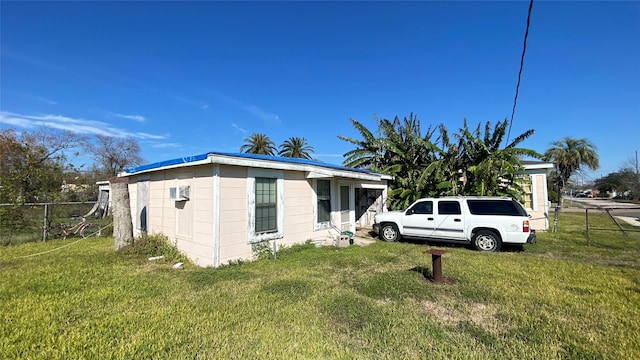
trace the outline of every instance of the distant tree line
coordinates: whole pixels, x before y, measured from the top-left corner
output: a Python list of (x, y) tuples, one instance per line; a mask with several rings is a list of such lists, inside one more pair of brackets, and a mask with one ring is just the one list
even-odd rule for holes
[[(15, 231), (27, 226), (32, 219), (24, 213), (24, 209), (21, 205), (27, 203), (46, 203), (64, 201), (87, 201), (96, 200), (97, 196), (96, 180), (105, 180), (116, 175), (127, 167), (141, 164), (140, 148), (133, 138), (117, 138), (99, 135), (94, 138), (67, 131), (55, 131), (48, 128), (32, 132), (17, 132), (13, 129), (0, 130), (0, 203), (12, 205), (0, 207), (0, 226), (4, 232), (1, 236), (10, 236), (7, 231)], [(79, 156), (82, 152), (94, 160), (93, 164), (85, 169), (83, 165), (78, 166), (69, 162), (69, 155)]]
[(640, 200), (640, 173), (637, 164), (634, 165), (632, 160), (630, 160), (625, 164), (618, 171), (612, 172), (600, 178), (595, 180), (595, 188), (599, 190), (601, 194), (606, 195), (606, 194), (619, 199), (636, 201)]
[[(0, 188), (0, 202), (7, 203), (44, 202), (61, 200), (60, 186), (65, 182), (79, 184), (88, 181), (104, 180), (117, 175), (127, 167), (138, 165), (143, 161), (140, 155), (140, 148), (134, 138), (119, 138), (97, 135), (93, 138), (68, 131), (41, 130), (33, 132), (16, 132), (13, 128), (0, 131), (0, 180), (3, 184)], [(78, 165), (69, 162), (69, 155), (77, 156), (81, 154), (86, 155), (94, 160), (93, 164), (85, 169), (85, 165)]]

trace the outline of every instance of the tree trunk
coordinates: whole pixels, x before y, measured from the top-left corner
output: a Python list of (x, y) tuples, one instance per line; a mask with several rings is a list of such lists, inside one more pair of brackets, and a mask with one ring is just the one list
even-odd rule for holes
[(126, 246), (133, 244), (133, 227), (131, 213), (127, 178), (114, 178), (110, 180), (110, 189), (112, 198), (113, 212), (113, 230), (114, 244), (115, 252)]

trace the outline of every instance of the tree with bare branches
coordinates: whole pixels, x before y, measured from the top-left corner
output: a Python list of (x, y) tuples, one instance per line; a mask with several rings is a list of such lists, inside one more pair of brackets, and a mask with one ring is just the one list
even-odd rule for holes
[(96, 164), (100, 166), (105, 176), (114, 177), (128, 167), (139, 165), (144, 161), (140, 155), (141, 150), (136, 140), (132, 138), (119, 138), (100, 135), (96, 135), (96, 143), (88, 146), (87, 150), (91, 153)]

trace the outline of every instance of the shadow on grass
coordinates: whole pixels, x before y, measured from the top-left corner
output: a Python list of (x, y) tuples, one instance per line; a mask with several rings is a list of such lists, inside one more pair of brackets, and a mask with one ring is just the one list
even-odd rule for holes
[(469, 246), (465, 244), (451, 243), (434, 240), (428, 240), (417, 238), (402, 238), (400, 242), (405, 243), (418, 245), (435, 246), (441, 247), (458, 248), (464, 248)]
[(419, 266), (412, 268), (408, 270), (420, 273), (423, 277), (424, 277), (425, 281), (436, 284), (441, 284), (452, 285), (457, 283), (457, 281), (453, 279), (443, 276), (442, 281), (443, 282), (438, 283), (434, 281), (433, 275), (431, 270), (428, 268), (420, 266)]
[(409, 271), (413, 271), (419, 273), (428, 281), (432, 281), (432, 273), (430, 269), (425, 267), (419, 266), (409, 269)]
[[(464, 244), (444, 242), (439, 241), (435, 240), (427, 240), (421, 239), (409, 238), (407, 239), (402, 239), (402, 241), (400, 242), (417, 245), (434, 246), (442, 248), (464, 248), (471, 251), (476, 251), (468, 244)], [(500, 252), (524, 252), (524, 244), (506, 244), (502, 244)]]

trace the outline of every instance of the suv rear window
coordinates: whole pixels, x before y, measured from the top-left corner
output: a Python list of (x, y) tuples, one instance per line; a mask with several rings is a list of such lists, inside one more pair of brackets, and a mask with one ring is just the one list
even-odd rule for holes
[(495, 215), (518, 216), (528, 216), (526, 212), (518, 202), (514, 200), (471, 200), (467, 200), (470, 212), (475, 215)]

